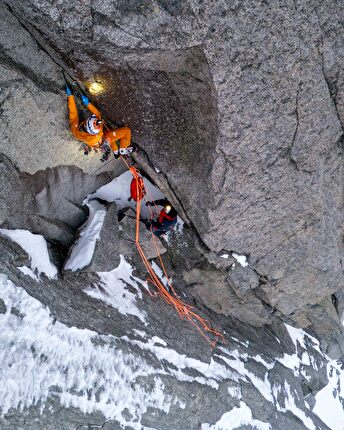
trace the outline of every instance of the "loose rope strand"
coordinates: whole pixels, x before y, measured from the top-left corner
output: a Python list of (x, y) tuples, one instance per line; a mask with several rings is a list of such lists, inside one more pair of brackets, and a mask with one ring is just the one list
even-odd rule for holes
[[(140, 243), (140, 223), (141, 203), (142, 199), (139, 197), (144, 195), (144, 188), (138, 179), (140, 172), (134, 167), (129, 165), (123, 157), (121, 158), (136, 180), (136, 195), (138, 195), (136, 209), (136, 222), (135, 245), (149, 275), (147, 282), (155, 286), (157, 290), (156, 294), (162, 297), (165, 302), (175, 308), (178, 314), (181, 319), (187, 319), (202, 336), (214, 347), (219, 338), (224, 341), (223, 335), (219, 332), (211, 327), (210, 323), (193, 311), (193, 307), (183, 302), (178, 296), (174, 289), (162, 260), (154, 233), (151, 229), (153, 243), (154, 243), (163, 273), (167, 280), (168, 285), (172, 293), (170, 293), (154, 271), (143, 250)], [(215, 337), (215, 340), (211, 340), (210, 335)], [(151, 209), (151, 216), (153, 216)]]

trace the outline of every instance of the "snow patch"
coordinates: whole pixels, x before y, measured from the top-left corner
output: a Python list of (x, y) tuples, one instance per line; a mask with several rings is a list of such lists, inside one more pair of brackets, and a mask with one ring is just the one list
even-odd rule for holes
[(247, 257), (244, 255), (240, 255), (233, 252), (232, 251), (232, 255), (242, 267), (246, 267), (248, 266)]
[[(219, 386), (217, 381), (221, 381), (224, 379), (230, 379), (233, 381), (238, 382), (240, 377), (232, 370), (216, 361), (211, 358), (209, 363), (198, 360), (179, 353), (172, 349), (165, 347), (166, 343), (157, 337), (154, 337), (146, 342), (144, 342), (137, 340), (131, 340), (126, 336), (121, 338), (133, 345), (139, 346), (142, 350), (148, 351), (155, 355), (160, 361), (164, 361), (173, 365), (173, 368), (168, 368), (168, 373), (172, 375), (179, 381), (187, 381), (191, 382), (195, 381), (199, 383), (208, 385), (217, 390)], [(203, 376), (192, 377), (188, 374), (183, 372), (184, 369), (193, 369)], [(160, 344), (163, 342), (162, 347)]]
[[(222, 360), (229, 366), (237, 371), (241, 375), (241, 379), (246, 382), (251, 381), (254, 386), (255, 386), (265, 399), (272, 403), (274, 403), (272, 392), (271, 385), (268, 379), (268, 372), (266, 372), (264, 376), (264, 380), (258, 377), (247, 369), (245, 367), (244, 362), (247, 361), (248, 355), (240, 353), (238, 350), (232, 350), (230, 351), (222, 347), (218, 348), (227, 355), (226, 356), (216, 355), (218, 357)], [(268, 364), (268, 369), (271, 369), (274, 365)], [(229, 358), (228, 356), (232, 357), (234, 358)]]
[(25, 265), (19, 269), (23, 273), (32, 277), (33, 279), (37, 280), (40, 278), (36, 274), (44, 273), (49, 279), (56, 279), (58, 273), (57, 269), (53, 263), (51, 263), (48, 250), (47, 243), (42, 235), (34, 234), (27, 230), (18, 229), (14, 230), (0, 229), (0, 233), (18, 244), (29, 256), (31, 263), (31, 267), (32, 271), (30, 272), (29, 268), (24, 269)]
[(237, 386), (228, 387), (228, 394), (232, 397), (238, 400), (241, 400), (242, 397), (241, 388), (239, 385)]
[(91, 263), (97, 241), (100, 237), (100, 234), (106, 213), (106, 209), (104, 205), (100, 204), (96, 199), (87, 203), (89, 210), (89, 216), (85, 224), (82, 226), (79, 237), (73, 246), (71, 254), (66, 263), (63, 269), (74, 271), (79, 270), (87, 266)]
[(285, 324), (288, 332), (295, 346), (296, 352), (293, 354), (284, 354), (283, 358), (276, 358), (280, 363), (286, 367), (292, 370), (297, 377), (300, 373), (300, 366), (305, 365), (307, 366), (311, 364), (313, 368), (317, 370), (317, 363), (307, 352), (303, 352), (301, 359), (297, 356), (299, 345), (307, 351), (307, 346), (305, 342), (306, 337), (311, 341), (312, 347), (322, 355), (320, 348), (319, 341), (315, 338), (302, 330)]
[(307, 416), (303, 410), (299, 409), (295, 403), (294, 397), (291, 392), (290, 386), (286, 380), (284, 383), (284, 390), (285, 394), (284, 399), (284, 406), (281, 406), (277, 400), (279, 393), (281, 393), (281, 386), (274, 386), (273, 391), (276, 402), (276, 407), (278, 411), (285, 412), (290, 411), (302, 421), (308, 430), (317, 430), (317, 429), (310, 417)]
[(168, 291), (170, 290), (170, 286), (172, 283), (172, 279), (167, 278), (159, 266), (153, 261), (151, 262), (151, 266), (154, 272), (165, 287)]
[(315, 338), (301, 329), (296, 328), (287, 324), (285, 324), (286, 327), (290, 337), (297, 348), (297, 343), (299, 343), (304, 349), (308, 349), (305, 343), (305, 337), (312, 341), (313, 347), (320, 353), (321, 353), (319, 341)]
[(25, 275), (29, 276), (36, 281), (39, 282), (40, 279), (39, 276), (36, 275), (32, 269), (26, 266), (21, 266), (16, 268), (23, 273)]
[(236, 342), (240, 344), (246, 348), (250, 347), (249, 346), (249, 342), (248, 340), (244, 342), (243, 342), (239, 340), (233, 336), (230, 337)]
[(251, 410), (245, 402), (241, 401), (239, 407), (234, 407), (231, 411), (226, 413), (222, 415), (221, 419), (216, 423), (212, 425), (208, 424), (201, 424), (201, 430), (233, 430), (237, 429), (242, 426), (247, 425), (257, 430), (272, 430), (270, 424), (263, 422), (259, 420), (253, 419)]
[[(101, 300), (116, 309), (121, 313), (125, 315), (133, 315), (139, 318), (143, 323), (147, 324), (147, 317), (146, 313), (138, 308), (136, 302), (137, 297), (142, 300), (142, 292), (139, 286), (139, 284), (143, 285), (148, 290), (148, 286), (139, 279), (132, 275), (133, 268), (125, 259), (121, 254), (120, 259), (120, 263), (118, 267), (110, 272), (97, 272), (101, 282), (83, 290), (87, 294), (93, 298)], [(131, 292), (128, 288), (128, 284), (137, 292), (135, 293)]]
[(334, 360), (329, 360), (327, 367), (327, 371), (329, 382), (326, 387), (325, 387), (317, 393), (315, 397), (316, 401), (313, 411), (331, 430), (343, 430), (344, 416), (344, 407), (343, 409), (344, 400), (341, 394), (341, 387), (344, 387), (344, 372), (340, 365)]
[(140, 330), (135, 329), (131, 330), (133, 331), (133, 333), (142, 338), (145, 339), (147, 338), (147, 336), (145, 332)]

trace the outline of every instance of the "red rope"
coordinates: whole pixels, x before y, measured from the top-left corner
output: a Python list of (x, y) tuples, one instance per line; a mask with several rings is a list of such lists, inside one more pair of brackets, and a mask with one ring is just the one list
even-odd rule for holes
[[(170, 294), (154, 271), (146, 256), (140, 244), (140, 225), (141, 199), (138, 198), (136, 208), (136, 225), (135, 244), (138, 251), (149, 275), (148, 282), (155, 286), (157, 290), (157, 294), (163, 298), (167, 304), (174, 306), (178, 314), (181, 319), (187, 319), (208, 342), (214, 347), (218, 338), (224, 341), (223, 335), (211, 327), (210, 323), (193, 311), (193, 307), (185, 303), (178, 297), (168, 276), (159, 251), (156, 238), (152, 231), (152, 237), (162, 269), (167, 281), (172, 294)], [(137, 196), (143, 195), (142, 193), (144, 186), (141, 185), (139, 180), (138, 180), (140, 172), (134, 167), (128, 164), (123, 157), (121, 157), (124, 162), (136, 180), (136, 186)], [(210, 336), (215, 336), (215, 340), (211, 340)]]

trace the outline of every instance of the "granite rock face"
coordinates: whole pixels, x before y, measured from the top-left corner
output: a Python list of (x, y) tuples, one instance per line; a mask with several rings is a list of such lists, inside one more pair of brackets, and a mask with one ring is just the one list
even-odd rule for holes
[[(123, 253), (135, 266), (142, 281), (146, 276), (134, 251), (133, 220), (127, 217), (118, 225), (116, 205), (110, 205), (91, 266), (85, 271), (37, 283), (16, 269), (29, 264), (28, 257), (20, 247), (1, 236), (0, 271), (50, 309), (54, 318), (70, 327), (92, 330), (102, 336), (118, 336), (120, 345), (116, 351), (127, 352), (155, 367), (170, 397), (177, 393), (180, 400), (167, 413), (155, 408), (146, 410), (140, 423), (148, 428), (199, 430), (201, 423), (215, 423), (224, 413), (240, 405), (241, 398), (254, 412), (254, 419), (270, 424), (274, 430), (307, 429), (287, 407), (291, 390), (296, 406), (321, 429), (328, 429), (304, 402), (314, 405), (314, 394), (326, 384), (326, 359), (309, 339), (304, 345), (294, 345), (281, 321), (309, 329), (320, 341), (321, 349), (333, 358), (344, 357), (343, 308), (343, 215), (344, 31), (341, 23), (344, 7), (341, 1), (234, 2), (191, 0), (120, 1), (100, 0), (73, 3), (38, 0), (0, 2), (0, 87), (1, 138), (0, 145), (0, 228), (25, 229), (45, 236), (53, 262), (61, 269), (78, 229), (88, 217), (82, 199), (125, 169), (118, 160), (101, 166), (98, 153), (85, 158), (68, 131), (62, 67), (78, 77), (102, 112), (117, 125), (128, 124), (141, 151), (136, 159), (186, 219), (183, 234), (172, 235), (161, 250), (178, 294), (222, 330), (232, 357), (223, 359), (223, 345), (218, 344), (213, 352), (172, 309), (143, 293), (138, 306), (147, 313), (148, 327), (132, 316), (125, 316), (107, 304), (86, 295), (84, 290), (100, 283), (96, 271), (115, 269)], [(121, 428), (116, 420), (107, 421), (101, 413), (84, 414), (78, 409), (62, 407), (53, 388), (43, 409), (33, 404), (27, 411), (11, 410), (0, 424), (4, 429), (56, 429), (92, 427)], [(227, 363), (235, 356), (249, 377), (225, 377), (217, 388), (187, 378), (201, 376), (189, 366), (180, 380), (175, 379), (177, 369), (147, 350), (157, 338), (185, 357), (211, 363)], [(301, 364), (298, 373), (280, 363), (285, 354), (296, 354)], [(254, 382), (258, 378), (276, 388), (268, 400)], [(142, 388), (150, 391), (154, 377), (141, 379)], [(232, 254), (246, 256), (248, 264), (241, 266)], [(303, 363), (305, 350), (311, 355), (314, 366)], [(0, 316), (7, 313), (7, 306), (0, 299)], [(104, 90), (96, 94), (91, 84), (100, 83)], [(145, 331), (147, 336), (144, 343), (138, 333)], [(259, 353), (265, 364), (254, 359)]]
[[(21, 171), (33, 174), (39, 170), (50, 168), (60, 165), (74, 165), (81, 168), (88, 173), (93, 173), (102, 167), (99, 154), (91, 153), (88, 157), (82, 156), (81, 143), (76, 142), (71, 135), (68, 128), (66, 97), (64, 93), (65, 82), (60, 68), (30, 35), (2, 1), (0, 15), (2, 25), (0, 31), (0, 79), (1, 91), (0, 95), (1, 123), (0, 127), (2, 138), (0, 144), (0, 151), (6, 154)], [(116, 174), (123, 172), (123, 166), (119, 163), (112, 163), (104, 169), (110, 168)]]
[(267, 281), (257, 288), (263, 300), (284, 315), (293, 318), (294, 313), (320, 302), (343, 287), (342, 247), (343, 221), (342, 186), (343, 182), (342, 139), (344, 118), (343, 83), (344, 38), (340, 18), (344, 14), (341, 1), (312, 3), (307, 1), (284, 2), (277, 5), (272, 2), (244, 2), (228, 4), (219, 1), (204, 3), (200, 1), (112, 2), (104, 0), (80, 4), (75, 8), (63, 2), (56, 8), (43, 1), (15, 2), (7, 0), (14, 12), (43, 37), (77, 73), (87, 87), (95, 79), (103, 84), (106, 92), (93, 97), (105, 113), (119, 124), (128, 123), (132, 127), (135, 141), (147, 152), (152, 163), (166, 174), (172, 188), (203, 241), (213, 252), (233, 251), (246, 255), (252, 268)]
[(0, 222), (3, 228), (14, 229), (29, 229), (35, 233), (42, 234), (47, 239), (66, 247), (70, 245), (74, 240), (76, 229), (87, 219), (87, 208), (82, 203), (86, 195), (109, 181), (109, 175), (106, 173), (96, 176), (87, 175), (79, 168), (72, 166), (61, 166), (43, 171), (39, 171), (33, 175), (20, 172), (5, 155), (0, 154), (0, 165), (2, 182), (0, 192), (2, 204), (2, 209), (0, 213)]

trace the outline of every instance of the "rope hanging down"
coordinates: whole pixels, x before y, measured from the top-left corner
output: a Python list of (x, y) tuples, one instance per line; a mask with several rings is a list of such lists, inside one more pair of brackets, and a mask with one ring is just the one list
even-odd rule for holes
[[(212, 346), (214, 347), (218, 338), (224, 341), (222, 334), (212, 328), (209, 322), (194, 312), (193, 307), (183, 302), (176, 293), (170, 281), (163, 263), (154, 234), (151, 230), (153, 240), (163, 272), (167, 280), (170, 290), (173, 294), (170, 294), (152, 268), (140, 244), (140, 225), (141, 199), (137, 199), (136, 212), (136, 223), (135, 244), (138, 251), (149, 275), (147, 281), (155, 286), (157, 290), (156, 294), (162, 297), (168, 305), (174, 306), (178, 314), (181, 319), (187, 319)], [(137, 196), (143, 195), (143, 189), (142, 181), (139, 181), (139, 171), (135, 168), (131, 166), (121, 157), (135, 179)], [(213, 341), (210, 336), (215, 337)]]

